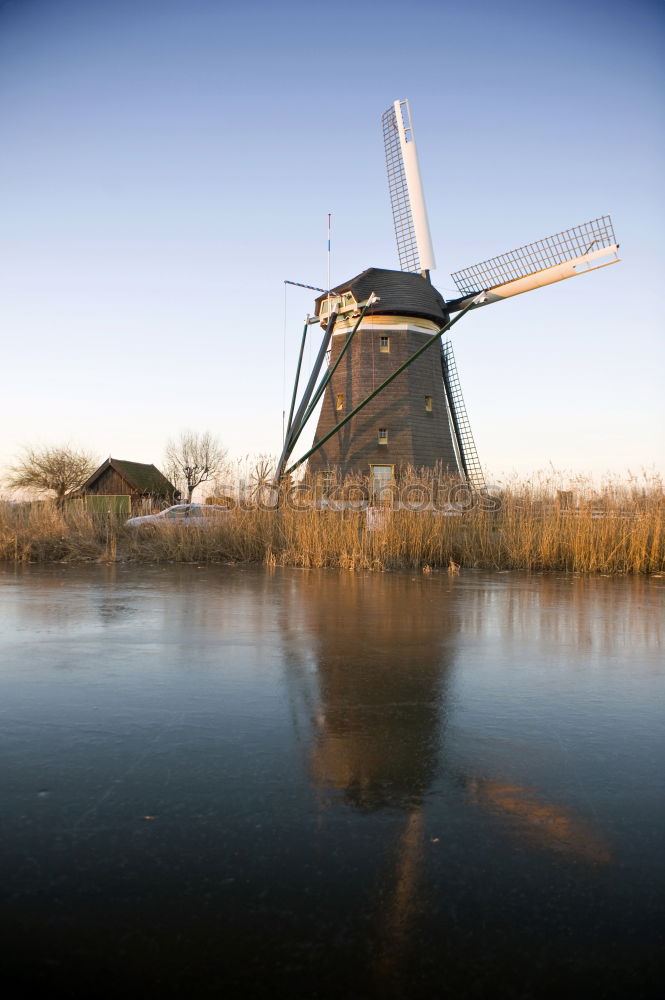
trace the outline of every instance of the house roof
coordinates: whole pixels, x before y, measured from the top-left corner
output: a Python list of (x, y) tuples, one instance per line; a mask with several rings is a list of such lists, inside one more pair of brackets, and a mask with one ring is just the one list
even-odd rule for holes
[(97, 469), (81, 488), (83, 492), (102, 475), (108, 468), (112, 468), (132, 487), (139, 493), (161, 496), (167, 496), (173, 494), (175, 488), (157, 468), (154, 464), (147, 464), (109, 458)]
[[(331, 290), (335, 295), (350, 290), (358, 303), (365, 301), (373, 291), (381, 300), (369, 309), (369, 314), (374, 315), (399, 315), (416, 316), (429, 319), (439, 324), (443, 324), (447, 318), (444, 298), (429, 282), (417, 273), (377, 268), (369, 268)], [(319, 315), (321, 301), (326, 299), (327, 293), (316, 298), (316, 311)]]

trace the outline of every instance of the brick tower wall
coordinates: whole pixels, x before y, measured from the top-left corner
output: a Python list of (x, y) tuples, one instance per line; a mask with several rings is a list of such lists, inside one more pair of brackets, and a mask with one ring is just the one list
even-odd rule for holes
[[(405, 466), (432, 468), (439, 463), (453, 474), (457, 468), (449, 426), (440, 365), (440, 347), (438, 341), (313, 455), (309, 460), (309, 471), (320, 472), (336, 466), (343, 475), (351, 473), (369, 476), (371, 464), (394, 465), (396, 474)], [(404, 325), (403, 317), (381, 317), (383, 324), (359, 329), (326, 390), (314, 440), (319, 440), (417, 350), (432, 333), (405, 329), (392, 329), (388, 323)], [(339, 356), (348, 330), (332, 336), (331, 366)], [(378, 444), (378, 428), (388, 429), (388, 444)], [(387, 354), (379, 349), (381, 336), (389, 336), (390, 350)], [(344, 396), (342, 409), (337, 409), (337, 395)], [(426, 410), (426, 397), (432, 397), (432, 410)]]

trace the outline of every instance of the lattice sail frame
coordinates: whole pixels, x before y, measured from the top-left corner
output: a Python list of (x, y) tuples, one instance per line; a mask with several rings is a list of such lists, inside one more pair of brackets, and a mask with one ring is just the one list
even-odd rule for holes
[[(602, 265), (594, 262), (604, 255), (614, 253), (618, 248), (610, 216), (603, 216), (593, 220), (453, 273), (452, 277), (462, 295), (470, 295), (482, 290), (505, 286), (535, 274), (553, 269), (572, 262), (589, 263), (584, 269), (589, 270)], [(573, 268), (571, 273), (562, 273), (561, 277), (568, 277), (578, 272)]]
[(401, 270), (415, 272), (434, 269), (436, 265), (431, 240), (418, 161), (416, 145), (408, 100), (397, 100), (382, 116), (382, 122), (389, 188), (400, 266)]

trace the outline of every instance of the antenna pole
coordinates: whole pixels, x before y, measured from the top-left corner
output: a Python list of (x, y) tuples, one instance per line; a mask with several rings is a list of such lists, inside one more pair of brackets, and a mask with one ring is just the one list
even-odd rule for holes
[(327, 279), (328, 301), (328, 316), (330, 316), (330, 310), (331, 266), (331, 213), (328, 213), (328, 229), (327, 252)]

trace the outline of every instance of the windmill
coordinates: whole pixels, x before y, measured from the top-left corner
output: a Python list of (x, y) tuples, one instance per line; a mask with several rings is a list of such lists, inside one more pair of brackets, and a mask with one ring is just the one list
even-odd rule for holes
[[(470, 310), (617, 262), (618, 250), (610, 217), (604, 216), (452, 273), (460, 296), (448, 301), (433, 287), (429, 276), (435, 265), (409, 102), (398, 99), (382, 116), (388, 180), (400, 270), (370, 268), (329, 290), (319, 289), (314, 318), (305, 324), (283, 451), (278, 466), (278, 480), (308, 460), (310, 471), (321, 474), (333, 468), (370, 477), (373, 489), (395, 478), (401, 467), (438, 468), (457, 473), (471, 488), (483, 488), (484, 480), (465, 406), (448, 331)], [(297, 410), (295, 405), (308, 323), (318, 321), (325, 330), (315, 363)], [(323, 401), (312, 447), (296, 462), (286, 468), (298, 438), (322, 397)], [(319, 382), (327, 358), (327, 368)]]

